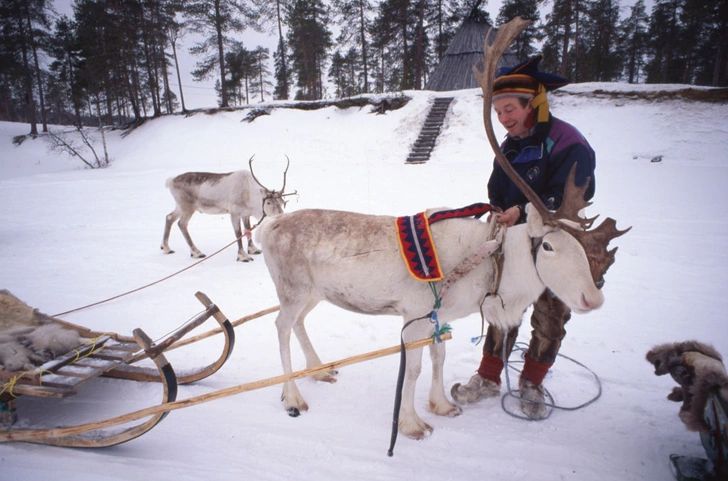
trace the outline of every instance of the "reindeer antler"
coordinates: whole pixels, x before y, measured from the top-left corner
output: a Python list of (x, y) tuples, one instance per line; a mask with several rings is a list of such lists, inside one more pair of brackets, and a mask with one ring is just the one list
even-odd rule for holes
[[(282, 188), (279, 192), (281, 197), (292, 195), (297, 195), (297, 190), (292, 193), (285, 194), (285, 190), (287, 181), (287, 173), (290, 166), (290, 159), (286, 154), (285, 156), (287, 160), (287, 165), (285, 170), (283, 174), (283, 184)], [(253, 178), (260, 187), (264, 189), (269, 193), (275, 193), (276, 191), (271, 190), (265, 187), (258, 179), (255, 175), (253, 170), (252, 163), (254, 158), (254, 154), (249, 160), (249, 166), (250, 172)]]
[(255, 175), (253, 169), (252, 163), (255, 155), (252, 155), (249, 160), (249, 169), (251, 174), (253, 178), (260, 187), (264, 189), (268, 192), (271, 192), (271, 190), (265, 187), (258, 179)]
[(280, 193), (284, 193), (285, 191), (286, 184), (287, 180), (287, 173), (290, 165), (290, 161), (289, 157), (285, 154), (284, 154), (287, 160), (287, 165), (285, 170), (283, 174), (283, 186)]
[(580, 211), (593, 203), (584, 200), (584, 195), (592, 178), (588, 177), (582, 186), (577, 186), (575, 180), (575, 175), (577, 164), (574, 163), (569, 172), (565, 186), (561, 205), (555, 213), (548, 215), (554, 219), (569, 220), (578, 224), (585, 230), (589, 229), (598, 216), (591, 218), (584, 218), (579, 215)]
[[(492, 27), (484, 39), (484, 60), (474, 65), (472, 71), (483, 91), (483, 117), (486, 134), (499, 164), (508, 176), (536, 209), (546, 224), (564, 229), (577, 239), (584, 249), (588, 258), (592, 275), (596, 285), (601, 288), (605, 272), (613, 262), (617, 248), (607, 251), (607, 246), (611, 240), (628, 232), (631, 228), (621, 231), (616, 228), (616, 221), (608, 217), (596, 230), (588, 231), (597, 217), (586, 219), (579, 216), (579, 211), (592, 204), (584, 200), (584, 194), (591, 179), (587, 179), (581, 187), (575, 185), (576, 164), (572, 165), (565, 187), (561, 207), (554, 213), (548, 210), (541, 199), (515, 170), (503, 153), (495, 136), (491, 118), (491, 106), (496, 69), (499, 59), (515, 39), (531, 22), (517, 17), (500, 27), (494, 40), (489, 45)], [(574, 228), (558, 220), (567, 220), (577, 223), (582, 229)]]

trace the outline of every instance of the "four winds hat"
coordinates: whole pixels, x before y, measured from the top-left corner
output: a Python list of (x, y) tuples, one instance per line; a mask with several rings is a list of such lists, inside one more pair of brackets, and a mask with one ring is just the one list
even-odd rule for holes
[(493, 102), (500, 97), (516, 97), (530, 99), (530, 106), (537, 111), (537, 122), (548, 122), (549, 107), (545, 92), (554, 90), (570, 83), (568, 79), (552, 74), (538, 71), (538, 66), (543, 56), (537, 55), (513, 67), (502, 67), (497, 74), (494, 82), (493, 93)]

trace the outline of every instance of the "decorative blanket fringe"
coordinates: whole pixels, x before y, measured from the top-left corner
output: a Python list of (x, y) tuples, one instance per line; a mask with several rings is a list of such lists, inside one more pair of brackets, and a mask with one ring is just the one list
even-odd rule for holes
[(403, 259), (408, 270), (415, 279), (426, 282), (434, 282), (444, 279), (430, 229), (430, 224), (445, 219), (468, 217), (480, 217), (494, 208), (488, 204), (482, 203), (477, 203), (462, 208), (435, 212), (428, 217), (425, 212), (419, 213), (412, 216), (404, 216), (396, 218), (395, 222), (398, 235), (398, 241)]

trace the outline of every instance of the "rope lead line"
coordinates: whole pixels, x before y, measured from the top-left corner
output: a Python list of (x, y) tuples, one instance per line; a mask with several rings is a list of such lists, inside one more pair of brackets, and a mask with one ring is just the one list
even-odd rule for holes
[(245, 236), (245, 232), (243, 235), (231, 242), (212, 254), (203, 258), (189, 266), (186, 267), (163, 278), (143, 286), (103, 300), (67, 311), (55, 314), (51, 317), (59, 317), (64, 315), (100, 305), (142, 290), (154, 286), (198, 265), (203, 262), (210, 259), (229, 247), (238, 242), (238, 240)]
[(416, 321), (429, 318), (435, 320), (436, 328), (432, 336), (434, 342), (442, 343), (441, 335), (452, 332), (450, 324), (444, 324), (441, 329), (437, 320), (436, 312), (434, 310), (426, 316), (413, 319), (405, 323), (400, 332), (400, 361), (398, 373), (398, 377), (396, 387), (390, 446), (387, 453), (389, 457), (393, 457), (393, 450), (397, 440), (398, 432), (399, 414), (402, 398), (402, 392), (406, 368), (406, 351), (403, 336), (404, 330), (411, 324)]

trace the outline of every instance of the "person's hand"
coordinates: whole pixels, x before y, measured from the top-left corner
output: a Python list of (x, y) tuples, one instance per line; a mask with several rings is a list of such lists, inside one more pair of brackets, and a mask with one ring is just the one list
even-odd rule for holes
[(497, 222), (501, 223), (505, 223), (508, 227), (513, 226), (519, 219), (521, 214), (520, 210), (517, 206), (513, 206), (504, 211), (497, 219)]

